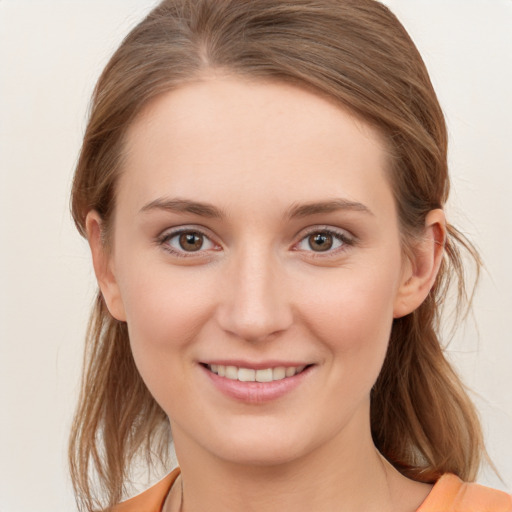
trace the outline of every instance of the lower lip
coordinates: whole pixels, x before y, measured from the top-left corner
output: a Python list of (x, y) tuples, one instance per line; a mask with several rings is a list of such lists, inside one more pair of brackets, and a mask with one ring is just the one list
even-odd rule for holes
[(283, 379), (265, 383), (257, 382), (243, 382), (222, 377), (212, 372), (204, 366), (200, 365), (202, 369), (210, 379), (217, 389), (229, 397), (242, 401), (255, 404), (267, 402), (278, 399), (289, 393), (298, 387), (307, 377), (312, 372), (313, 366), (308, 367), (298, 374)]

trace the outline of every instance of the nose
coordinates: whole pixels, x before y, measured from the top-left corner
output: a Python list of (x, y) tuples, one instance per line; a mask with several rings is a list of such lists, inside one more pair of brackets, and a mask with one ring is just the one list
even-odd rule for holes
[(286, 277), (285, 272), (275, 256), (264, 250), (257, 251), (247, 251), (233, 258), (224, 276), (224, 282), (222, 288), (219, 292), (219, 298), (217, 314), (218, 323), (223, 330), (241, 339), (254, 342), (265, 340), (288, 329), (293, 321), (293, 311), (287, 294)]

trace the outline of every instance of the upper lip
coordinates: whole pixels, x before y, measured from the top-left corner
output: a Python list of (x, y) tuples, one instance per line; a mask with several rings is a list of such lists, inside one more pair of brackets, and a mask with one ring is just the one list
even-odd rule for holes
[(214, 360), (209, 360), (201, 361), (201, 364), (211, 366), (211, 365), (234, 366), (240, 368), (245, 368), (258, 370), (259, 369), (264, 369), (282, 367), (294, 367), (307, 366), (313, 364), (310, 362), (306, 362), (274, 360), (261, 361), (255, 362), (243, 360), (223, 359), (216, 359)]

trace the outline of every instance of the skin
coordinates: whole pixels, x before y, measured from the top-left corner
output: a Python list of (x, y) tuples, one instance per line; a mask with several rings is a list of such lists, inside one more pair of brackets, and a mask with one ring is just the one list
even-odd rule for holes
[[(118, 187), (113, 233), (108, 250), (101, 242), (101, 217), (92, 210), (87, 217), (87, 229), (97, 278), (111, 314), (128, 325), (133, 353), (138, 368), (151, 393), (169, 416), (182, 474), (163, 510), (204, 511), (311, 511), (413, 511), (423, 502), (431, 487), (405, 479), (381, 457), (372, 443), (369, 420), (369, 394), (383, 363), (393, 319), (409, 313), (421, 304), (433, 284), (441, 260), (445, 233), (444, 212), (435, 209), (427, 217), (423, 236), (405, 256), (392, 192), (387, 177), (387, 157), (382, 137), (375, 130), (325, 98), (295, 86), (218, 76), (188, 84), (153, 100), (127, 131), (125, 163)], [(238, 358), (249, 362), (295, 361), (313, 365), (297, 387), (277, 399), (265, 402), (237, 400), (224, 394), (214, 386), (200, 362)], [(194, 252), (183, 249), (174, 233), (177, 228), (202, 233), (202, 248)], [(205, 203), (219, 210), (220, 217), (207, 216), (204, 208), (176, 212), (176, 199)], [(312, 233), (323, 234), (334, 246), (325, 252), (310, 244)], [(336, 208), (297, 211), (297, 206), (343, 200)]]

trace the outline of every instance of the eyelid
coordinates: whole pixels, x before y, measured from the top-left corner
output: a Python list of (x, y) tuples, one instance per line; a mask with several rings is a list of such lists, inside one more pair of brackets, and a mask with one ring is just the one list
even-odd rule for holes
[[(214, 240), (214, 238), (206, 228), (196, 225), (184, 225), (171, 228), (168, 228), (161, 232), (155, 239), (156, 243), (169, 253), (176, 256), (185, 258), (190, 257), (202, 257), (206, 256), (206, 253), (212, 250), (217, 251), (221, 249), (221, 245)], [(214, 247), (206, 249), (202, 248), (196, 251), (188, 251), (177, 249), (170, 245), (166, 242), (184, 233), (195, 233), (199, 234), (208, 240)]]
[[(306, 228), (298, 235), (299, 239), (293, 246), (292, 249), (298, 251), (302, 251), (308, 253), (315, 257), (328, 257), (339, 253), (356, 244), (357, 240), (355, 236), (345, 229), (335, 227), (328, 225), (317, 225)], [(326, 233), (333, 236), (342, 243), (341, 247), (324, 251), (303, 250), (296, 247), (308, 237), (317, 233)]]

